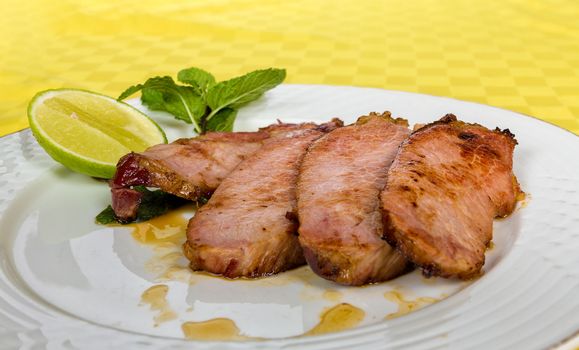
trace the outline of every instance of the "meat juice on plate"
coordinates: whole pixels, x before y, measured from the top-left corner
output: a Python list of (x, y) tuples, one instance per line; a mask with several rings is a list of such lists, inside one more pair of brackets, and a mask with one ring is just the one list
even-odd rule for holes
[[(195, 340), (262, 340), (262, 338), (243, 336), (238, 327), (232, 320), (225, 318), (217, 318), (199, 322), (187, 322), (182, 324), (182, 329), (186, 339)], [(365, 312), (359, 308), (346, 303), (341, 303), (324, 311), (320, 317), (320, 321), (317, 325), (307, 332), (302, 336), (312, 336), (341, 331), (355, 327), (364, 319)]]
[(155, 328), (160, 324), (177, 318), (177, 314), (172, 310), (166, 298), (169, 289), (167, 285), (161, 285), (155, 285), (149, 288), (142, 293), (141, 298), (141, 303), (149, 305), (150, 309), (154, 311), (158, 312), (154, 318)]
[(252, 339), (251, 337), (243, 336), (233, 320), (226, 318), (217, 318), (199, 322), (186, 322), (182, 324), (182, 330), (186, 339), (193, 340), (219, 340), (223, 341), (242, 340), (247, 340)]
[[(188, 267), (181, 251), (189, 218), (193, 213), (192, 206), (186, 206), (145, 222), (130, 224), (132, 237), (138, 242), (147, 246), (153, 251), (153, 255), (144, 267), (158, 276), (158, 281), (177, 281), (193, 284), (197, 278), (215, 278), (234, 283), (239, 280), (232, 280), (201, 272), (194, 272)], [(342, 287), (320, 289), (312, 283), (318, 278), (307, 265), (279, 275), (252, 280), (251, 283), (261, 284), (265, 287), (272, 286), (283, 286), (296, 281), (305, 285), (300, 297), (311, 301), (321, 299), (335, 304), (322, 310), (319, 316), (319, 322), (301, 336), (308, 336), (341, 331), (358, 326), (366, 316), (365, 311), (349, 303), (343, 302), (344, 293), (338, 289)], [(185, 338), (191, 340), (215, 340), (228, 341), (261, 340), (265, 338), (245, 336), (232, 319), (221, 317), (197, 322), (187, 321), (180, 325)], [(155, 284), (141, 294), (141, 304), (148, 305), (155, 314), (152, 320), (156, 328), (162, 323), (176, 319), (179, 310), (172, 310), (167, 300), (169, 288), (166, 284)], [(397, 305), (397, 311), (386, 315), (387, 319), (398, 317), (440, 300), (436, 298), (422, 297), (413, 299), (405, 295), (398, 288), (384, 294), (385, 298)], [(364, 287), (345, 287), (349, 289), (367, 289)], [(431, 278), (427, 283), (436, 283)], [(192, 312), (190, 307), (186, 312)]]

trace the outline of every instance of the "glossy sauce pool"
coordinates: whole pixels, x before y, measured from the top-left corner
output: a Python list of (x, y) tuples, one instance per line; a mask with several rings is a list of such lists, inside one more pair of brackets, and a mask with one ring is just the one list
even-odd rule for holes
[[(200, 322), (186, 322), (182, 324), (183, 333), (186, 339), (193, 340), (218, 340), (222, 341), (243, 340), (262, 340), (262, 338), (243, 336), (233, 320), (225, 318), (218, 318)], [(341, 303), (329, 309), (322, 313), (319, 323), (309, 331), (301, 336), (310, 336), (342, 331), (355, 327), (364, 319), (365, 315), (364, 311), (352, 305), (345, 303)]]
[[(132, 229), (131, 234), (134, 240), (151, 248), (154, 254), (144, 268), (159, 273), (157, 281), (178, 281), (194, 284), (196, 279), (213, 278), (234, 283), (247, 279), (232, 280), (201, 272), (193, 272), (188, 267), (182, 251), (182, 245), (186, 239), (187, 224), (193, 212), (193, 207), (184, 207), (145, 222), (126, 225)], [(252, 280), (251, 283), (275, 286), (281, 286), (298, 281), (304, 283), (304, 290), (317, 291), (317, 298), (334, 304), (320, 312), (318, 323), (308, 331), (298, 336), (310, 336), (343, 331), (360, 325), (366, 317), (365, 311), (349, 303), (340, 302), (348, 291), (337, 287), (325, 287), (321, 290), (313, 284), (318, 278), (306, 266), (279, 275)], [(191, 340), (235, 341), (252, 340), (262, 340), (265, 338), (246, 336), (234, 320), (226, 317), (219, 317), (201, 321), (187, 321), (185, 316), (185, 321), (180, 323), (182, 333), (185, 338)], [(147, 305), (154, 313), (153, 322), (156, 327), (163, 323), (177, 319), (183, 320), (183, 313), (193, 310), (172, 310), (167, 300), (168, 286), (164, 284), (157, 284), (142, 292), (140, 305)], [(397, 305), (397, 311), (386, 315), (386, 319), (396, 318), (435, 302), (436, 298), (421, 297), (412, 300), (395, 289), (385, 293), (384, 297)]]

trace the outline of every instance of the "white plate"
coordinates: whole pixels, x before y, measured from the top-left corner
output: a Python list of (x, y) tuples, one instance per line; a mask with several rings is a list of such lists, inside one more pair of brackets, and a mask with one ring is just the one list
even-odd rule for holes
[[(447, 113), (454, 113), (462, 120), (509, 129), (516, 134), (515, 171), (523, 188), (530, 196), (528, 204), (506, 219), (494, 222), (495, 248), (488, 252), (484, 277), (468, 283), (441, 279), (426, 280), (414, 272), (390, 282), (361, 288), (341, 287), (316, 277), (305, 268), (257, 281), (230, 281), (180, 270), (176, 279), (162, 282), (169, 287), (168, 301), (177, 318), (154, 326), (153, 317), (158, 313), (139, 303), (143, 290), (160, 283), (157, 276), (172, 264), (186, 264), (177, 254), (163, 261), (159, 257), (178, 250), (176, 245), (163, 250), (137, 243), (126, 228), (111, 228), (94, 225), (93, 218), (110, 200), (106, 184), (69, 172), (49, 159), (37, 145), (28, 130), (0, 139), (0, 348), (30, 347), (34, 345), (51, 348), (186, 348), (190, 347), (224, 349), (284, 348), (317, 349), (348, 348), (365, 349), (388, 348), (394, 349), (413, 348), (541, 349), (557, 343), (579, 330), (579, 140), (575, 135), (541, 121), (506, 110), (445, 98), (374, 89), (346, 87), (285, 85), (277, 88), (259, 101), (243, 109), (236, 125), (236, 130), (252, 130), (280, 119), (286, 122), (321, 121), (337, 116), (348, 122), (367, 112), (389, 110), (413, 123), (423, 123), (435, 120)], [(181, 324), (187, 321), (201, 321), (220, 317), (232, 319), (245, 336), (271, 339), (240, 342), (194, 342), (183, 340)], [(342, 301), (364, 310), (366, 316), (357, 328), (320, 336), (298, 336), (316, 325), (322, 311)], [(386, 315), (396, 312), (400, 305), (384, 296), (391, 291), (399, 292), (419, 310), (394, 319), (385, 319)], [(190, 127), (173, 121), (160, 113), (152, 114), (167, 130), (170, 139), (190, 135)], [(443, 300), (429, 306), (421, 297), (437, 298)], [(157, 270), (151, 269), (151, 261), (155, 262)]]

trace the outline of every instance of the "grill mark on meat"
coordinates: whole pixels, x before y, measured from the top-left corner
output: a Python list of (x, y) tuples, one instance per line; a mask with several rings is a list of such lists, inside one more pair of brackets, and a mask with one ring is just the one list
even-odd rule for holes
[(287, 124), (279, 123), (260, 129), (256, 132), (211, 132), (198, 137), (187, 139), (179, 139), (170, 144), (164, 144), (153, 146), (141, 153), (129, 153), (119, 160), (116, 173), (110, 183), (112, 195), (113, 210), (118, 218), (124, 221), (131, 221), (135, 216), (140, 202), (131, 199), (130, 192), (117, 190), (139, 185), (159, 188), (164, 191), (186, 199), (195, 201), (202, 197), (210, 196), (221, 182), (240, 162), (260, 148), (265, 140), (274, 137), (282, 137), (298, 130), (317, 128), (316, 124), (311, 123), (295, 124)]
[[(478, 275), (484, 263), (484, 253), (492, 236), (492, 222), (495, 217), (509, 215), (514, 209), (520, 188), (512, 172), (512, 155), (517, 141), (509, 130), (502, 131), (498, 128), (492, 131), (477, 124), (470, 124), (458, 121), (454, 115), (446, 115), (440, 120), (418, 129), (403, 143), (388, 173), (388, 181), (381, 195), (383, 211), (384, 239), (403, 253), (405, 257), (422, 268), (426, 276), (456, 277), (467, 279)], [(411, 161), (420, 158), (422, 163)]]
[(222, 183), (205, 206), (203, 206), (189, 222), (184, 250), (193, 270), (202, 270), (222, 275), (229, 278), (244, 277), (256, 277), (274, 274), (304, 264), (303, 253), (296, 236), (297, 229), (295, 189), (299, 165), (308, 146), (326, 132), (342, 125), (342, 121), (335, 120), (331, 122), (308, 130), (296, 130), (282, 137), (273, 138), (265, 142), (264, 146), (241, 163)]
[(346, 285), (358, 285), (386, 280), (395, 277), (404, 271), (407, 265), (407, 261), (381, 238), (383, 229), (381, 218), (379, 194), (386, 181), (386, 174), (400, 144), (409, 135), (408, 124), (404, 119), (392, 119), (389, 112), (379, 115), (375, 113), (359, 118), (355, 124), (336, 130), (317, 140), (309, 149), (301, 166), (298, 184), (298, 215), (300, 223), (299, 238), (306, 260), (314, 272), (324, 278)]
[(458, 137), (463, 140), (471, 140), (477, 138), (477, 135), (472, 133), (466, 132), (462, 132), (460, 133), (459, 133)]

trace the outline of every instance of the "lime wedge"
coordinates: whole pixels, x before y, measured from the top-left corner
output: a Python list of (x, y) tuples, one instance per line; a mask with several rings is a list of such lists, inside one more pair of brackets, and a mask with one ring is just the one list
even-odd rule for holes
[(39, 92), (31, 101), (28, 108), (28, 117), (31, 130), (38, 142), (51, 157), (73, 171), (99, 178), (110, 178), (114, 175), (116, 164), (120, 157), (132, 151), (139, 152), (153, 145), (167, 142), (164, 132), (154, 121), (133, 107), (109, 97), (91, 92), (74, 89), (56, 89)]

